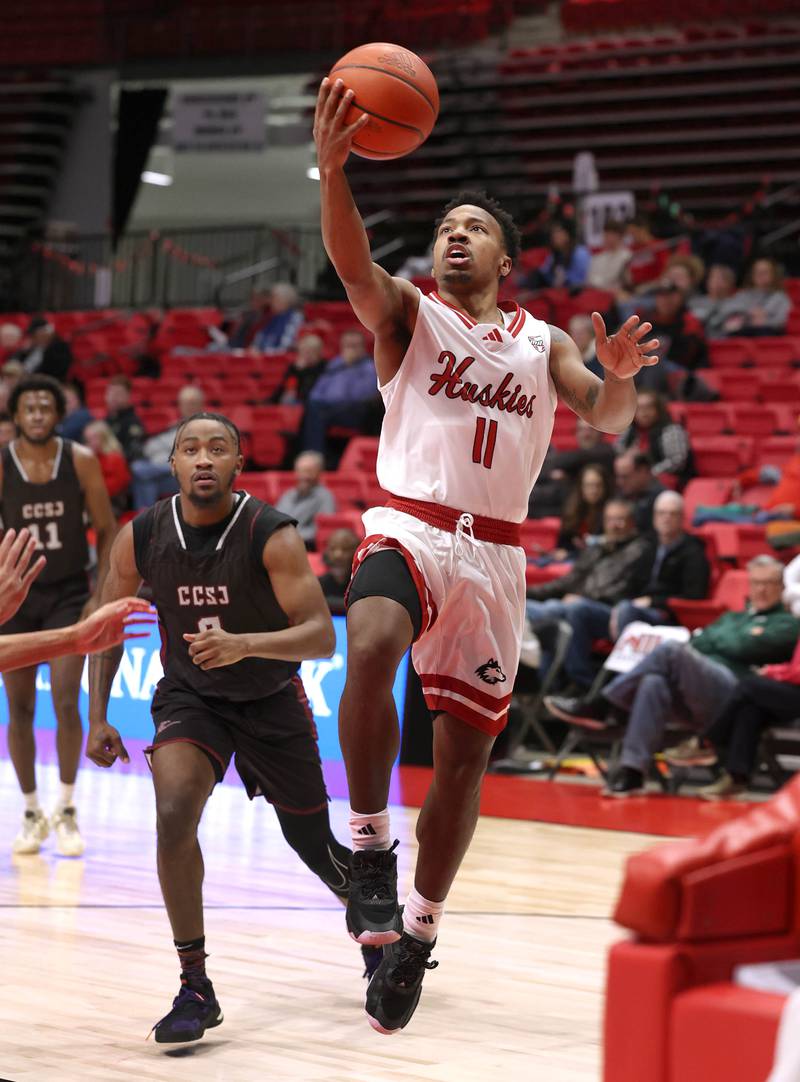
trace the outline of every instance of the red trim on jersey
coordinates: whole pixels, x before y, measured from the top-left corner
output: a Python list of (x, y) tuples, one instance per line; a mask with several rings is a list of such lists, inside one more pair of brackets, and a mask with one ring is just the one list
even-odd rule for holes
[[(363, 561), (373, 553), (388, 550), (395, 550), (404, 558), (418, 594), (422, 618), (419, 635), (415, 641), (433, 626), (438, 614), (435, 602), (422, 573), (409, 550), (396, 539), (385, 535), (375, 534), (364, 539), (354, 555), (353, 562), (353, 577)], [(352, 576), (345, 595), (345, 605), (347, 606)]]
[(525, 320), (525, 310), (515, 303), (515, 307), (516, 311), (511, 323), (508, 328), (509, 333), (514, 337), (518, 335), (524, 324)]
[[(458, 522), (464, 512), (441, 504), (390, 495), (386, 506), (411, 515), (433, 527), (455, 533)], [(520, 523), (509, 522), (478, 515), (473, 515), (472, 534), (478, 540), (521, 547)]]
[(512, 692), (500, 697), (496, 697), (458, 678), (445, 675), (420, 673), (419, 677), (422, 684), (444, 693), (452, 691), (472, 700), (477, 705), (483, 707), (495, 713), (509, 706), (512, 696)]
[(455, 312), (466, 326), (471, 329), (478, 325), (476, 321), (466, 313), (465, 313), (449, 302), (440, 297), (436, 290), (427, 295), (434, 301), (446, 307)]
[(312, 709), (299, 674), (295, 674), (291, 679), (290, 682), (294, 689), (296, 696), (309, 724), (310, 730), (314, 741), (318, 742), (318, 733)]
[(507, 723), (507, 712), (497, 719), (492, 720), (472, 709), (460, 701), (448, 697), (446, 693), (438, 694), (423, 693), (426, 705), (430, 711), (443, 711), (456, 717), (470, 726), (495, 737), (503, 730)]

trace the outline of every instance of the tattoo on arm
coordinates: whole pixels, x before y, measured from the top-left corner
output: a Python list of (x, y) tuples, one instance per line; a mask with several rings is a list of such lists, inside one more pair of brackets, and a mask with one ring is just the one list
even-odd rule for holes
[(564, 384), (554, 372), (553, 378), (558, 394), (567, 405), (575, 412), (582, 415), (587, 413), (591, 413), (595, 406), (597, 401), (601, 384), (593, 383), (589, 385), (583, 397), (573, 388)]
[(104, 716), (108, 706), (111, 690), (123, 653), (123, 647), (119, 645), (99, 654), (91, 654), (89, 660), (90, 716), (90, 723), (95, 712)]
[(570, 340), (570, 336), (556, 326), (548, 324), (551, 338), (551, 342), (566, 342)]

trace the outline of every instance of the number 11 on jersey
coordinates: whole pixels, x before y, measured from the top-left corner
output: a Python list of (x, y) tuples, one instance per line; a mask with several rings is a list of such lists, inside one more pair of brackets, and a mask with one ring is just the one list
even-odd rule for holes
[(496, 441), (498, 424), (497, 420), (486, 421), (485, 417), (477, 417), (472, 454), (472, 461), (477, 464), (481, 464), (491, 470)]

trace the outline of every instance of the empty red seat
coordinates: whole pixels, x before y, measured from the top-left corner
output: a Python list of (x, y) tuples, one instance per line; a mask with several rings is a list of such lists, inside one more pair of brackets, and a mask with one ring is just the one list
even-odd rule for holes
[(772, 465), (781, 466), (797, 453), (799, 439), (795, 436), (776, 436), (762, 440), (759, 445), (755, 465)]
[(528, 519), (523, 522), (520, 529), (522, 546), (527, 557), (534, 557), (552, 551), (556, 546), (561, 526), (561, 520), (557, 517), (544, 517), (540, 519)]
[(349, 471), (356, 471), (368, 474), (371, 477), (375, 475), (379, 440), (375, 437), (356, 436), (350, 439), (342, 455), (339, 465), (339, 469)]
[(739, 611), (743, 608), (749, 592), (749, 576), (746, 570), (735, 569), (725, 571), (718, 582), (711, 600), (689, 600), (677, 598), (670, 599), (670, 607), (681, 625), (693, 629), (704, 627), (716, 620), (726, 611)]
[(771, 379), (762, 379), (760, 397), (765, 402), (789, 403), (796, 404), (800, 409), (800, 378), (793, 375), (787, 377)]
[(352, 510), (345, 510), (330, 514), (320, 514), (316, 516), (316, 547), (318, 551), (323, 551), (331, 534), (340, 529), (351, 529), (358, 537), (363, 539), (365, 533), (360, 513)]
[(758, 367), (764, 365), (778, 367), (790, 367), (796, 361), (800, 361), (800, 356), (794, 339), (782, 337), (778, 338), (765, 338), (752, 339), (751, 353)]
[(731, 428), (729, 408), (725, 403), (715, 403), (705, 404), (687, 403), (684, 407), (685, 412), (683, 422), (692, 439), (699, 437), (720, 435)]
[(740, 368), (753, 364), (753, 358), (750, 340), (723, 339), (709, 341), (709, 360), (712, 367), (717, 368)]
[(693, 450), (697, 472), (700, 476), (717, 477), (735, 477), (744, 465), (752, 459), (753, 442), (752, 438), (731, 436), (717, 436), (697, 439), (693, 441)]
[(338, 470), (340, 471), (323, 474), (320, 482), (333, 494), (337, 510), (354, 509), (361, 509), (365, 502), (363, 486), (363, 479), (361, 473)]
[(769, 405), (750, 405), (743, 403), (728, 406), (730, 420), (730, 427), (735, 435), (765, 437), (773, 435), (779, 428), (778, 411)]

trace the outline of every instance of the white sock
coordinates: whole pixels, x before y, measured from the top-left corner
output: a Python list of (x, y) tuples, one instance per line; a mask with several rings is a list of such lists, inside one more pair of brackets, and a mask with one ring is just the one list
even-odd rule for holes
[(387, 850), (389, 846), (390, 827), (388, 807), (381, 811), (369, 814), (362, 814), (350, 809), (349, 823), (353, 848), (357, 850), (365, 850), (372, 849)]
[(40, 809), (38, 794), (35, 788), (31, 793), (23, 793), (26, 811), (39, 811)]
[(445, 901), (434, 902), (425, 898), (413, 888), (407, 898), (403, 912), (403, 926), (405, 931), (413, 937), (426, 942), (432, 942), (437, 938), (439, 924), (443, 914)]
[(56, 807), (59, 812), (66, 808), (73, 806), (74, 797), (75, 783), (69, 784), (60, 782), (59, 795)]

